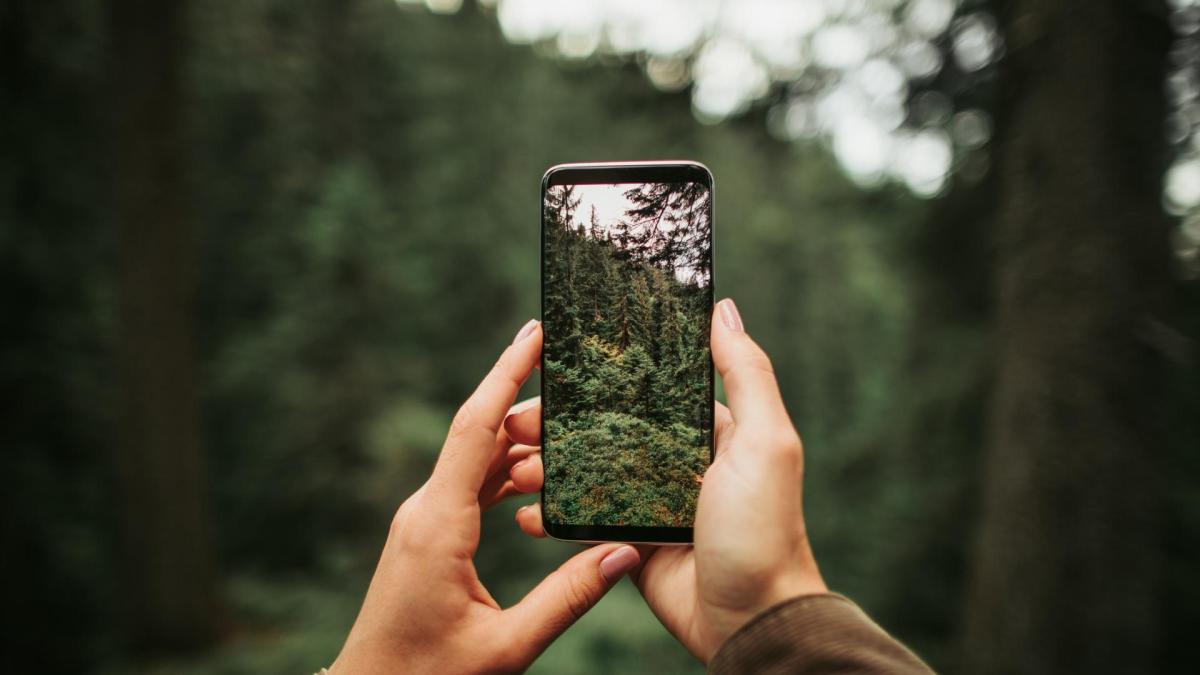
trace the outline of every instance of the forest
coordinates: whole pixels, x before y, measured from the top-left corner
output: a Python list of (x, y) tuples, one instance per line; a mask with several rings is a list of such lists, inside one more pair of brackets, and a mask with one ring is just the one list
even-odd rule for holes
[[(804, 441), (804, 515), (823, 577), (942, 673), (1191, 672), (1200, 596), (1200, 210), (1164, 209), (1164, 180), (1174, 162), (1200, 152), (1200, 1), (912, 0), (721, 3), (737, 25), (706, 25), (683, 3), (465, 1), (447, 15), (448, 0), (65, 0), (0, 2), (0, 436), (3, 672), (220, 675), (314, 672), (334, 659), (358, 610), (396, 507), (428, 478), (452, 416), (520, 326), (538, 315), (542, 172), (560, 162), (687, 158), (705, 163), (716, 176), (714, 293), (735, 299), (747, 329), (771, 357), (786, 405)], [(704, 669), (650, 614), (633, 584), (623, 582), (534, 662), (531, 674), (701, 673)], [(519, 497), (486, 512), (475, 567), (498, 603), (510, 606), (578, 547), (525, 537), (512, 521)], [(877, 111), (898, 135), (964, 138), (919, 195), (869, 161), (882, 143), (853, 124), (831, 136), (809, 114), (822, 104), (834, 123)], [(520, 21), (519, 11), (615, 10), (680, 11), (616, 53), (609, 30), (580, 57), (578, 23)], [(768, 67), (769, 87), (752, 76), (790, 32), (801, 62)], [(956, 55), (990, 34), (1002, 41), (995, 58), (964, 61)], [(1200, 188), (1194, 174), (1169, 193), (1172, 203)], [(695, 43), (666, 42), (695, 24)], [(856, 99), (868, 82), (885, 98)], [(538, 394), (534, 376), (519, 398)]]
[[(691, 527), (701, 481), (710, 457), (712, 418), (712, 373), (708, 339), (711, 304), (710, 190), (696, 183), (649, 183), (633, 185), (587, 185), (589, 196), (599, 190), (625, 199), (628, 207), (619, 221), (601, 222), (596, 209), (573, 185), (549, 187), (544, 210), (543, 315), (546, 336), (543, 377), (544, 435), (543, 455), (547, 473), (543, 510), (551, 522), (564, 524)], [(589, 216), (577, 224), (576, 216), (582, 209)]]

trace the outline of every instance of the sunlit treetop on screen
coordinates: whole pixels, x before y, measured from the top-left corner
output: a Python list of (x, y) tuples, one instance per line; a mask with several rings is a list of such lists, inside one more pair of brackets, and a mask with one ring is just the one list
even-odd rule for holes
[(546, 207), (556, 223), (588, 238), (607, 242), (630, 258), (670, 272), (682, 283), (706, 286), (711, 278), (711, 193), (708, 187), (699, 183), (621, 183), (610, 184), (557, 185), (546, 190)]

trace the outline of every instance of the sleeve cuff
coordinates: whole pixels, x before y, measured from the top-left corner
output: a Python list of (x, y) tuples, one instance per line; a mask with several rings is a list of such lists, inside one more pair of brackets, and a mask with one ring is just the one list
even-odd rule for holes
[(828, 593), (801, 596), (773, 606), (750, 620), (723, 643), (709, 664), (709, 673), (874, 673), (927, 674), (933, 672), (919, 658), (879, 627), (853, 602), (841, 595)]

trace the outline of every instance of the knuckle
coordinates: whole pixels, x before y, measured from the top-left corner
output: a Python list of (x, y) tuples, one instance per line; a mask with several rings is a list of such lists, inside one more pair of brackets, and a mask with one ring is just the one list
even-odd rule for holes
[(798, 462), (802, 455), (802, 446), (798, 434), (791, 428), (772, 431), (765, 439), (765, 450), (774, 458), (779, 461)]
[(401, 532), (405, 529), (406, 523), (410, 520), (412, 513), (415, 509), (414, 503), (419, 499), (419, 493), (411, 496), (407, 499), (398, 507), (393, 516), (390, 526), (390, 533), (397, 534)]
[(568, 576), (563, 591), (565, 605), (572, 623), (583, 617), (592, 605), (590, 584), (583, 580), (572, 576)]
[(389, 538), (400, 539), (403, 535), (407, 518), (402, 508), (397, 510), (392, 519), (388, 529)]
[(730, 379), (746, 381), (751, 380), (764, 380), (773, 382), (775, 378), (775, 372), (772, 364), (765, 354), (759, 353), (746, 358), (733, 366), (727, 374), (725, 379)]
[(801, 441), (796, 431), (790, 427), (779, 431), (778, 430), (775, 442), (781, 450), (794, 455), (800, 454), (802, 448)]
[(504, 378), (508, 372), (512, 359), (509, 348), (504, 351), (493, 365), (485, 379)]
[(423, 492), (423, 488), (405, 501), (396, 511), (389, 526), (389, 538), (395, 541), (402, 548), (420, 548), (428, 541), (431, 534), (428, 514), (422, 512), (420, 503)]
[(411, 509), (406, 508), (406, 505), (402, 505), (395, 514), (392, 520), (389, 530), (389, 537), (395, 540), (403, 546), (412, 541), (415, 537), (414, 530), (418, 529), (416, 526)]
[(452, 439), (460, 437), (475, 426), (478, 416), (477, 405), (473, 399), (468, 399), (457, 411), (452, 420), (449, 430), (448, 437)]
[[(497, 365), (497, 374), (500, 385), (509, 389), (519, 390), (523, 384), (525, 379), (519, 371), (520, 370), (512, 357), (505, 355)], [(512, 391), (510, 396), (515, 397), (517, 391)]]
[(506, 384), (514, 384), (518, 386), (521, 384), (521, 378), (518, 372), (518, 360), (512, 352), (512, 346), (503, 352), (489, 373), (486, 379), (500, 382)]
[(747, 357), (744, 362), (747, 367), (755, 371), (769, 375), (773, 377), (775, 373), (773, 364), (768, 356), (760, 350), (757, 350)]

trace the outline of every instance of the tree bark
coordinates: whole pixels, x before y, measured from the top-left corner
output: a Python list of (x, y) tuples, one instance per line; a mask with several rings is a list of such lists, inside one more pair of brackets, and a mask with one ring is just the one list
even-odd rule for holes
[(1166, 165), (1164, 79), (1170, 36), (1162, 3), (1127, 0), (1017, 0), (1006, 5), (1002, 21), (1007, 42), (996, 157), (1000, 194), (998, 218), (996, 387), (984, 476), (983, 512), (966, 609), (964, 673), (1142, 673), (1156, 670), (1161, 614), (1161, 477), (1159, 473), (1165, 381), (1164, 358), (1149, 342), (1169, 290), (1168, 222), (1161, 207), (1161, 182)]
[(216, 625), (213, 555), (206, 508), (204, 470), (197, 396), (193, 320), (194, 246), (185, 173), (187, 156), (183, 116), (182, 73), (185, 3), (148, 0), (109, 0), (109, 82), (112, 99), (113, 206), (118, 229), (121, 338), (118, 355), (123, 385), (123, 408), (117, 462), (125, 607), (120, 609), (135, 647), (144, 651), (172, 651), (201, 646), (215, 637)]

